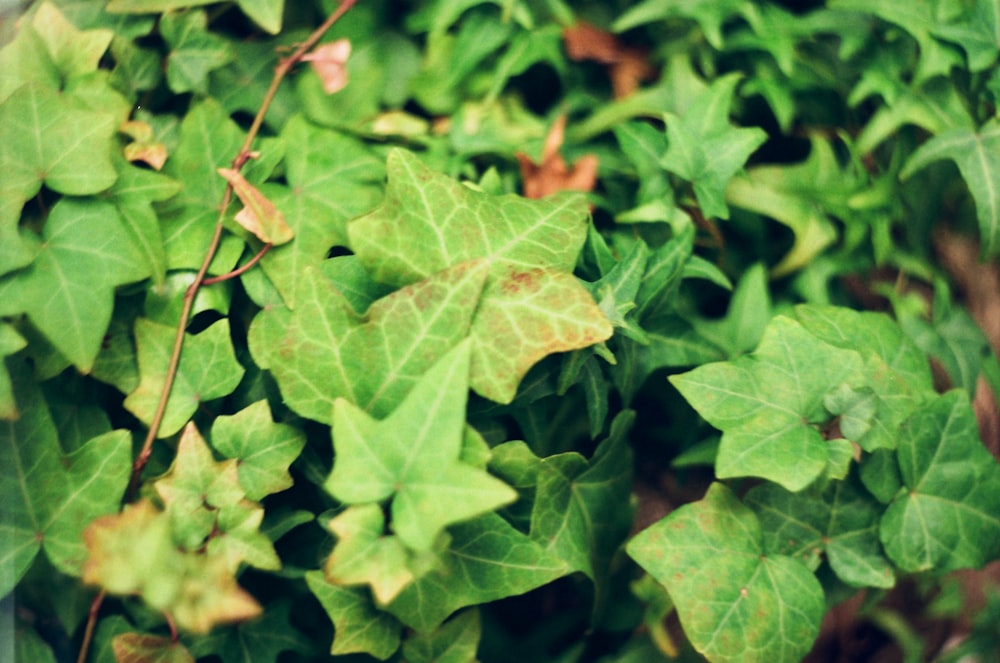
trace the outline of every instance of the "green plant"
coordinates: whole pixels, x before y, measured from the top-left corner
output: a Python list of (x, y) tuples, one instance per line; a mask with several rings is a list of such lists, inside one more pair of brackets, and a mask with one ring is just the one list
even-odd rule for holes
[[(3, 25), (0, 55), (0, 464), (1, 594), (17, 615), (12, 639), (18, 661), (310, 661), (343, 656), (411, 661), (649, 661), (670, 655), (721, 661), (798, 661), (810, 652), (825, 613), (864, 588), (873, 607), (904, 579), (936, 586), (939, 575), (1000, 558), (1000, 467), (982, 443), (969, 394), (1000, 394), (1000, 364), (937, 257), (941, 245), (976, 235), (985, 261), (1000, 253), (999, 11), (987, 0), (832, 0), (826, 3), (518, 0), (391, 2), (206, 2), (191, 0), (47, 0)], [(908, 654), (934, 656), (941, 643), (918, 643), (886, 608), (869, 611)], [(962, 654), (996, 647), (982, 621)]]

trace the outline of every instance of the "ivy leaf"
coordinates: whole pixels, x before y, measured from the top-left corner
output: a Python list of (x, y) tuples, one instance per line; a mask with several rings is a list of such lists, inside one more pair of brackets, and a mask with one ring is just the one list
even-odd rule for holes
[(421, 377), (398, 406), (384, 420), (377, 420), (344, 399), (336, 401), (333, 424), (335, 458), (333, 470), (324, 488), (346, 505), (391, 500), (392, 527), (401, 541), (409, 548), (420, 551), (429, 551), (441, 532), (449, 525), (481, 515), (515, 500), (518, 494), (503, 482), (460, 460), (464, 435), (470, 349), (468, 342), (461, 344), (442, 358)]
[(435, 631), (428, 633), (413, 633), (403, 644), (402, 652), (406, 663), (475, 663), (482, 629), (478, 610), (472, 609), (463, 612), (448, 621)]
[(114, 654), (118, 663), (194, 663), (194, 659), (189, 651), (179, 642), (172, 638), (136, 633), (125, 633), (113, 637), (112, 644)]
[(943, 159), (953, 160), (959, 169), (975, 201), (981, 236), (983, 258), (988, 258), (1000, 254), (1000, 155), (1000, 121), (992, 118), (978, 132), (963, 128), (954, 129), (938, 134), (919, 147), (909, 158), (900, 174), (901, 178), (905, 179), (932, 162)]
[(979, 440), (976, 418), (964, 392), (956, 390), (940, 396), (913, 414), (900, 428), (897, 456), (904, 489), (896, 495), (883, 517), (880, 530), (881, 540), (891, 559), (905, 571), (915, 572), (933, 569), (945, 572), (962, 568), (979, 568), (1000, 554), (1000, 467)]
[(827, 464), (830, 451), (822, 435), (813, 425), (828, 420), (830, 415), (823, 406), (824, 397), (843, 383), (853, 384), (860, 381), (862, 358), (857, 352), (839, 349), (823, 343), (790, 318), (778, 315), (767, 327), (760, 345), (754, 353), (729, 362), (707, 364), (683, 374), (671, 376), (670, 380), (706, 421), (723, 431), (716, 466), (717, 477), (758, 476), (776, 482), (792, 492), (799, 491), (821, 475)]
[[(231, 394), (246, 372), (234, 357), (228, 321), (222, 319), (196, 335), (188, 335), (159, 433), (159, 437), (167, 437), (179, 431), (203, 402)], [(176, 330), (140, 317), (135, 324), (135, 332), (140, 378), (139, 386), (125, 399), (125, 407), (147, 425), (151, 423), (158, 403), (166, 375)]]
[(171, 49), (167, 59), (167, 82), (173, 92), (178, 93), (190, 92), (207, 93), (208, 73), (225, 65), (235, 57), (228, 43), (224, 40), (206, 30), (207, 18), (203, 10), (198, 10), (179, 13), (165, 13), (160, 17), (159, 28), (164, 39)]
[(328, 527), (339, 539), (324, 567), (324, 574), (329, 582), (346, 586), (365, 584), (370, 585), (374, 597), (379, 604), (388, 603), (416, 578), (409, 564), (410, 555), (399, 537), (385, 535), (385, 519), (380, 504), (369, 503), (349, 507), (330, 522)]
[(323, 423), (332, 424), (335, 400), (342, 397), (377, 417), (388, 414), (428, 368), (465, 338), (486, 276), (485, 263), (464, 263), (378, 300), (360, 317), (334, 285), (315, 269), (309, 267), (299, 280), (295, 312), (278, 309), (259, 313), (250, 330), (250, 347), (257, 364), (272, 371), (289, 406), (302, 415)]
[(285, 0), (238, 0), (238, 4), (241, 10), (258, 25), (271, 34), (278, 34), (281, 30)]
[(473, 340), (470, 386), (478, 393), (501, 403), (510, 403), (522, 377), (533, 364), (550, 353), (583, 348), (611, 337), (612, 327), (587, 292), (571, 273), (586, 236), (588, 223), (581, 196), (573, 195), (534, 201), (514, 196), (490, 196), (430, 171), (408, 152), (393, 150), (388, 157), (386, 201), (375, 211), (348, 224), (351, 247), (377, 281), (403, 286), (467, 261), (480, 260), (489, 264), (489, 276), (469, 332)]
[(730, 17), (736, 15), (747, 4), (745, 0), (689, 0), (665, 3), (660, 0), (646, 0), (630, 8), (617, 18), (613, 26), (614, 32), (623, 32), (640, 25), (672, 18), (687, 18), (696, 21), (704, 34), (706, 39), (715, 49), (723, 48), (722, 25)]
[(287, 146), (286, 170), (289, 188), (284, 195), (275, 196), (274, 201), (294, 231), (295, 237), (285, 246), (273, 249), (260, 261), (264, 271), (281, 294), (284, 301), (292, 310), (297, 306), (294, 285), (307, 266), (319, 267), (325, 259), (330, 247), (347, 244), (346, 224), (349, 219), (371, 210), (381, 197), (381, 184), (384, 177), (383, 165), (362, 142), (352, 137), (316, 127), (300, 116), (294, 116), (283, 128), (281, 136)]
[(0, 402), (0, 420), (15, 420), (19, 417), (19, 413), (9, 372), (4, 361), (5, 358), (18, 352), (27, 345), (27, 341), (16, 331), (12, 325), (5, 323), (0, 323), (0, 363)]
[(50, 2), (43, 2), (39, 6), (32, 20), (32, 26), (45, 44), (53, 62), (61, 73), (68, 77), (85, 74), (97, 70), (100, 59), (107, 50), (112, 40), (113, 32), (107, 29), (99, 29), (82, 31), (69, 21), (57, 7)]
[(225, 663), (273, 663), (278, 660), (281, 652), (294, 652), (302, 654), (312, 654), (316, 648), (310, 640), (290, 623), (291, 601), (282, 600), (267, 606), (262, 617), (224, 629), (218, 629), (207, 635), (192, 639), (188, 647), (193, 655), (199, 658), (215, 654)]
[(832, 481), (823, 491), (810, 490), (795, 495), (773, 484), (758, 485), (747, 494), (744, 502), (757, 513), (764, 533), (764, 546), (768, 554), (781, 554), (800, 559), (814, 570), (819, 564), (821, 554), (825, 554), (830, 566), (841, 580), (852, 586), (890, 588), (895, 582), (893, 570), (885, 556), (878, 538), (878, 525), (882, 510), (881, 506), (851, 481)]
[(113, 115), (73, 108), (67, 100), (55, 90), (38, 83), (29, 83), (19, 88), (0, 105), (0, 168), (5, 174), (0, 183), (0, 275), (30, 263), (34, 253), (18, 235), (17, 228), (23, 204), (39, 192), (43, 183), (54, 191), (70, 195), (89, 195), (105, 190), (114, 183), (117, 176), (111, 160), (113, 139), (117, 122)]
[[(840, 426), (844, 434), (867, 451), (883, 448), (892, 449), (896, 447), (899, 425), (933, 394), (933, 382), (929, 365), (925, 357), (904, 334), (899, 325), (886, 315), (868, 312), (856, 312), (840, 307), (813, 305), (802, 305), (795, 308), (795, 316), (809, 332), (824, 342), (836, 347), (861, 353), (865, 361), (866, 386), (870, 389), (876, 405), (876, 417), (866, 417), (870, 430), (853, 436), (845, 424), (845, 419), (858, 415), (860, 411), (839, 410), (834, 414), (841, 414)], [(851, 406), (869, 407), (862, 401), (854, 401)]]
[(193, 423), (188, 423), (181, 436), (174, 461), (167, 473), (155, 482), (154, 487), (163, 504), (170, 520), (173, 540), (184, 549), (195, 551), (204, 549), (207, 554), (217, 559), (224, 560), (230, 570), (235, 572), (243, 562), (264, 570), (278, 570), (281, 565), (269, 539), (259, 530), (264, 514), (263, 508), (247, 500), (237, 477), (237, 463), (234, 459), (216, 463), (209, 448)]
[(305, 579), (310, 590), (316, 597), (334, 624), (335, 633), (330, 652), (334, 656), (356, 653), (366, 653), (380, 660), (386, 660), (399, 648), (401, 625), (393, 616), (375, 608), (366, 591), (355, 588), (345, 588), (327, 581), (322, 571), (310, 571), (305, 574)]
[(727, 199), (732, 205), (768, 216), (789, 227), (796, 237), (793, 246), (772, 271), (777, 277), (802, 268), (836, 239), (837, 234), (829, 215), (833, 214), (842, 219), (849, 219), (857, 213), (843, 206), (843, 201), (847, 200), (863, 186), (860, 175), (840, 165), (830, 143), (813, 137), (809, 157), (802, 163), (782, 166), (764, 165), (751, 168), (744, 174), (734, 177), (729, 183), (726, 193)]
[(140, 280), (148, 276), (151, 270), (124, 227), (121, 218), (113, 206), (100, 200), (80, 200), (67, 198), (59, 201), (53, 208), (45, 225), (42, 242), (31, 267), (0, 279), (0, 311), (10, 313), (24, 311), (32, 322), (59, 351), (85, 373), (92, 369), (111, 318), (116, 286)]
[(996, 62), (1000, 43), (1000, 6), (990, 0), (975, 0), (968, 14), (956, 22), (937, 27), (934, 31), (935, 35), (959, 45), (966, 52), (970, 71), (977, 72), (988, 68)]
[(729, 123), (728, 116), (735, 88), (740, 79), (738, 73), (721, 77), (696, 99), (681, 117), (670, 114), (666, 115), (668, 147), (660, 162), (662, 167), (693, 183), (695, 194), (706, 216), (728, 219), (729, 215), (725, 202), (725, 193), (728, 182), (744, 165), (749, 157), (767, 139), (767, 134), (759, 128), (735, 128)]
[(131, 439), (126, 431), (116, 431), (95, 437), (68, 456), (63, 455), (48, 407), (30, 374), (30, 369), (23, 358), (10, 361), (15, 387), (15, 395), (22, 415), (14, 421), (0, 421), (0, 463), (7, 470), (0, 474), (0, 502), (11, 516), (0, 523), (0, 593), (6, 595), (27, 570), (41, 547), (58, 570), (73, 576), (79, 576), (85, 555), (81, 535), (87, 523), (96, 517), (117, 511), (131, 468)]
[(305, 435), (301, 430), (290, 425), (273, 422), (267, 401), (263, 400), (252, 404), (234, 415), (217, 417), (212, 428), (212, 446), (227, 457), (238, 460), (238, 471), (240, 484), (250, 499), (259, 500), (270, 494), (282, 491), (292, 486), (293, 482), (288, 472), (289, 465), (298, 457), (305, 445)]
[(810, 649), (825, 611), (823, 590), (815, 577), (801, 561), (782, 555), (766, 554), (761, 524), (752, 511), (745, 506), (723, 484), (713, 483), (703, 500), (683, 506), (634, 537), (627, 547), (628, 554), (668, 590), (685, 632), (697, 651), (713, 661), (769, 660), (778, 663), (799, 661)]
[[(210, 244), (226, 184), (217, 174), (216, 169), (229, 166), (232, 159), (238, 152), (243, 141), (243, 133), (215, 100), (205, 99), (190, 107), (180, 126), (180, 142), (167, 161), (163, 173), (180, 182), (183, 187), (181, 191), (158, 208), (169, 269), (198, 269), (203, 259), (205, 248)], [(224, 237), (219, 252), (210, 267), (210, 274), (226, 273), (235, 263), (244, 249), (244, 241), (228, 232)]]
[(218, 624), (250, 619), (260, 614), (260, 605), (237, 584), (232, 570), (223, 558), (180, 550), (172, 539), (169, 517), (160, 511), (147, 499), (125, 507), (121, 513), (101, 517), (89, 524), (83, 534), (88, 556), (83, 571), (83, 582), (98, 585), (111, 594), (138, 594), (154, 609), (169, 613), (180, 628), (197, 633), (205, 633)]
[(548, 583), (568, 572), (566, 564), (539, 544), (517, 530), (496, 514), (488, 514), (475, 520), (455, 525), (448, 531), (452, 536), (452, 545), (442, 556), (441, 565), (408, 586), (386, 609), (406, 625), (422, 632), (435, 630), (451, 613), (461, 608), (521, 594)]
[(608, 438), (602, 442), (589, 462), (576, 453), (558, 454), (541, 460), (531, 518), (531, 537), (568, 564), (571, 570), (583, 572), (594, 582), (597, 589), (595, 612), (600, 612), (607, 597), (611, 557), (626, 538), (631, 524), (631, 514), (621, 506), (627, 503), (632, 481), (632, 458), (626, 439), (635, 417), (633, 411), (625, 410), (614, 419)]

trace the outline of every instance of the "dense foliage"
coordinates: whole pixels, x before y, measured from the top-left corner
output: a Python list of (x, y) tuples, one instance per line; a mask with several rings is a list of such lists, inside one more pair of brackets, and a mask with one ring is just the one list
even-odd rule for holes
[[(977, 279), (995, 299), (1000, 236), (1000, 5), (991, 0), (644, 0), (441, 0), (424, 2), (237, 0), (45, 0), (9, 14), (0, 31), (0, 590), (4, 597), (0, 658), (21, 661), (317, 661), (340, 657), (404, 661), (795, 661), (869, 657), (894, 647), (911, 659), (998, 654), (1000, 599), (970, 615), (950, 571), (982, 568), (1000, 553), (1000, 443), (980, 439), (1000, 393), (1000, 364), (966, 304)], [(852, 604), (846, 629), (869, 627), (867, 639), (831, 638), (823, 616)], [(979, 245), (956, 269), (941, 252), (974, 241)], [(924, 629), (930, 617), (954, 630)]]

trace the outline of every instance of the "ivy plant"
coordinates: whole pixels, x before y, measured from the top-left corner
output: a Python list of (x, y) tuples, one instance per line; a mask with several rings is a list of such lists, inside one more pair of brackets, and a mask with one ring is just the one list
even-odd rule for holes
[[(404, 662), (705, 660), (792, 663), (809, 656), (869, 658), (892, 646), (914, 660), (998, 655), (995, 585), (981, 614), (965, 613), (950, 571), (982, 568), (1000, 558), (1000, 467), (989, 423), (1000, 393), (999, 333), (980, 312), (996, 303), (1000, 226), (1000, 8), (987, 0), (670, 1), (502, 0), (424, 1), (41, 0), (6, 9), (0, 28), (0, 603), (0, 658), (26, 663), (385, 660)], [(851, 654), (823, 651), (867, 624), (881, 634)], [(945, 624), (953, 649), (915, 625), (931, 616)], [(823, 617), (853, 604), (838, 641)], [(946, 259), (971, 244), (963, 262)]]

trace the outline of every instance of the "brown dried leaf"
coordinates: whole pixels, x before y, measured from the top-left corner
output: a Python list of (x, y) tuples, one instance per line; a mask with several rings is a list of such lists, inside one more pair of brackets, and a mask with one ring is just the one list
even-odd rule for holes
[(339, 39), (339, 40), (318, 46), (309, 54), (303, 57), (304, 61), (309, 61), (314, 71), (321, 79), (324, 91), (328, 94), (333, 94), (344, 88), (348, 82), (348, 75), (346, 67), (351, 51), (351, 42), (347, 39)]
[(572, 167), (568, 166), (559, 153), (559, 149), (563, 143), (566, 121), (566, 116), (560, 116), (555, 122), (546, 139), (539, 164), (535, 164), (528, 156), (520, 152), (516, 153), (524, 183), (524, 195), (529, 198), (541, 198), (560, 191), (569, 190), (587, 192), (592, 191), (596, 183), (598, 167), (598, 158), (591, 154), (582, 156)]
[(287, 243), (294, 237), (294, 233), (285, 220), (281, 212), (255, 187), (251, 184), (236, 170), (227, 168), (220, 168), (216, 171), (231, 184), (234, 191), (245, 206), (234, 218), (240, 225), (266, 243), (277, 245)]
[(641, 81), (652, 77), (655, 72), (647, 58), (648, 53), (643, 49), (622, 45), (615, 35), (582, 21), (563, 30), (563, 39), (568, 56), (575, 61), (595, 61), (606, 65), (611, 80), (615, 98), (623, 98), (635, 91)]
[(164, 144), (155, 140), (152, 128), (147, 123), (140, 121), (126, 121), (119, 126), (119, 132), (132, 138), (133, 142), (126, 146), (123, 152), (126, 159), (131, 162), (141, 161), (146, 163), (158, 171), (162, 169), (168, 156), (166, 148)]

